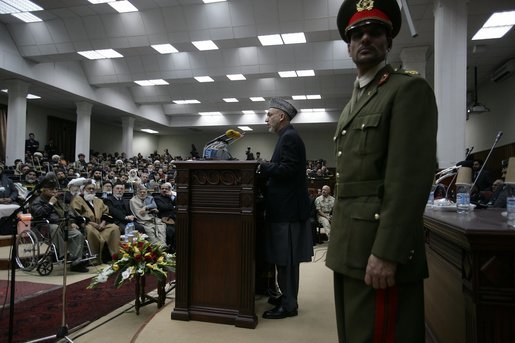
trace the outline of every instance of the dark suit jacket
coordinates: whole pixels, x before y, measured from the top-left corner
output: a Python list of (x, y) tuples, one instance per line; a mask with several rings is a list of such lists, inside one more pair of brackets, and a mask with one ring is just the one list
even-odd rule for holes
[(342, 112), (334, 138), (336, 146), (336, 174), (335, 207), (333, 212), (331, 236), (326, 261), (327, 266), (336, 272), (363, 280), (368, 259), (371, 254), (383, 259), (398, 262), (396, 279), (398, 283), (420, 280), (428, 275), (424, 242), (423, 215), (435, 170), (436, 155), (437, 110), (434, 94), (430, 86), (424, 79), (402, 71), (396, 72), (388, 65), (378, 72), (375, 78), (367, 87), (351, 111), (349, 103)]
[(176, 218), (176, 199), (172, 200), (170, 197), (166, 197), (160, 194), (154, 197), (154, 200), (156, 204), (159, 211), (158, 215), (160, 218), (165, 217), (170, 217), (175, 220)]
[(309, 216), (310, 209), (306, 178), (305, 174), (306, 170), (306, 155), (304, 143), (292, 125), (289, 125), (279, 132), (279, 138), (270, 162), (263, 162), (260, 166), (260, 175), (267, 178), (266, 197), (266, 220), (273, 223), (296, 222), (305, 221)]
[(117, 200), (113, 195), (109, 195), (103, 202), (108, 206), (110, 215), (114, 218), (114, 224), (127, 224), (128, 222), (125, 217), (132, 214), (129, 204), (129, 200), (122, 197), (121, 200)]
[(268, 178), (265, 197), (265, 219), (267, 223), (265, 228), (264, 253), (266, 261), (279, 265), (286, 265), (290, 259), (295, 263), (310, 261), (313, 254), (311, 228), (309, 220), (310, 212), (310, 202), (307, 190), (307, 183), (305, 174), (306, 162), (305, 145), (293, 126), (289, 125), (279, 132), (279, 138), (270, 162), (261, 162), (260, 167), (260, 176)]

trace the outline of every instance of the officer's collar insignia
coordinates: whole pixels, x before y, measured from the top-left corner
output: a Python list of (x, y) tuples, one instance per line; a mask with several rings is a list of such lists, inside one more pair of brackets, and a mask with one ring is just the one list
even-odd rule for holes
[(387, 73), (384, 73), (378, 83), (378, 86), (380, 86), (385, 83), (386, 83), (390, 76), (390, 73), (386, 72)]
[(366, 10), (372, 10), (374, 7), (374, 0), (361, 0), (356, 3), (356, 10), (359, 12)]

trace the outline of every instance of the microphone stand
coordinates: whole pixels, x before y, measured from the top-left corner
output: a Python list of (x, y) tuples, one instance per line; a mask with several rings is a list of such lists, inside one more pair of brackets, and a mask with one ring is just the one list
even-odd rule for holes
[(493, 144), (492, 145), (487, 156), (473, 182), (470, 192), (472, 192), (488, 160), (489, 159), (492, 152), (495, 147), (503, 134), (503, 131), (499, 131), (497, 134)]
[(8, 342), (13, 343), (14, 327), (14, 318), (15, 296), (15, 287), (16, 283), (15, 279), (16, 269), (17, 247), (16, 243), (17, 229), (17, 225), (16, 223), (20, 220), (16, 217), (18, 213), (22, 212), (25, 207), (31, 200), (34, 195), (41, 187), (42, 183), (41, 182), (30, 192), (29, 192), (24, 201), (10, 216), (2, 218), (0, 221), (0, 227), (10, 226), (12, 235), (11, 240), (12, 245), (10, 263), (11, 261), (11, 275), (10, 292), (9, 315)]

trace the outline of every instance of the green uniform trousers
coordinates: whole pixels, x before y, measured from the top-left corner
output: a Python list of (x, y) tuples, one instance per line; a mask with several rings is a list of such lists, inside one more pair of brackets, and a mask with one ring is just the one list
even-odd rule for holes
[(402, 284), (386, 290), (376, 290), (366, 285), (364, 281), (348, 277), (339, 273), (334, 273), (334, 289), (338, 335), (340, 343), (425, 343), (423, 281)]

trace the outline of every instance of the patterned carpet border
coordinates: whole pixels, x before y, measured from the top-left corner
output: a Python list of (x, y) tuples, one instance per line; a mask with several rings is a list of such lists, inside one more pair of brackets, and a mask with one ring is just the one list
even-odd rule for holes
[[(71, 329), (86, 322), (91, 322), (109, 313), (123, 305), (135, 299), (135, 291), (134, 282), (128, 283), (117, 289), (113, 285), (114, 278), (106, 283), (100, 285), (94, 289), (86, 289), (90, 282), (90, 278), (67, 286), (66, 291), (66, 322)], [(37, 293), (32, 297), (24, 297), (16, 301), (14, 308), (14, 319), (13, 342), (22, 342), (56, 334), (62, 324), (62, 286), (46, 291)], [(0, 320), (0, 342), (8, 342), (9, 315), (9, 306), (7, 305)], [(147, 278), (146, 289), (150, 291), (157, 288), (157, 280), (153, 277)]]

